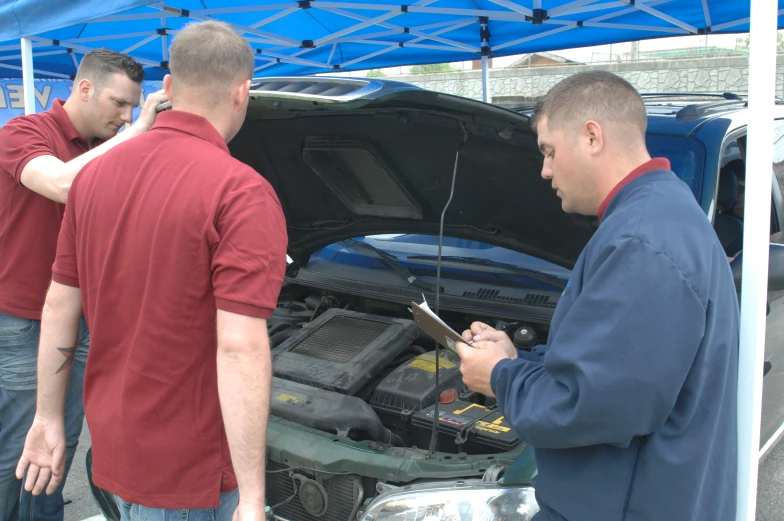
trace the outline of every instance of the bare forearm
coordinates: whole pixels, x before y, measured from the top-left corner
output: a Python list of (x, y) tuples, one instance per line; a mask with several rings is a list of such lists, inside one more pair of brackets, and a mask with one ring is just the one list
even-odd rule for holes
[(37, 414), (49, 418), (62, 418), (65, 398), (78, 336), (79, 320), (81, 312), (81, 306), (75, 307), (72, 302), (65, 300), (53, 300), (48, 299), (43, 311), (37, 370)]
[(271, 382), (271, 363), (268, 345), (259, 345), (254, 348), (219, 350), (217, 361), (219, 394), (224, 422), (233, 464), (240, 491), (241, 501), (248, 503), (253, 502), (263, 506), (264, 500), (266, 438)]
[(93, 159), (107, 152), (107, 151), (141, 133), (138, 129), (131, 126), (102, 144), (75, 158), (68, 162), (63, 164), (58, 174), (56, 183), (59, 188), (60, 198), (60, 202), (65, 203), (67, 199), (67, 194), (74, 179), (81, 169)]

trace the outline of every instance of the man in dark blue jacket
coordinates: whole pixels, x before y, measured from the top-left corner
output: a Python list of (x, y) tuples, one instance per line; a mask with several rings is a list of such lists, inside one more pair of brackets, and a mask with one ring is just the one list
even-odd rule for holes
[(686, 184), (676, 177), (665, 158), (651, 159), (645, 145), (646, 112), (639, 94), (625, 81), (610, 73), (594, 71), (571, 76), (554, 87), (537, 107), (534, 123), (544, 160), (542, 177), (552, 182), (565, 212), (599, 216), (600, 226), (579, 257), (554, 314), (546, 346), (537, 346), (532, 353), (517, 352), (506, 335), (478, 322), (463, 336), (474, 345), (459, 344), (465, 383), (475, 390), (498, 398), (498, 404), (519, 437), (534, 447), (539, 471), (534, 483), (541, 510), (536, 521), (734, 521), (736, 513), (737, 440), (736, 409), (739, 317), (736, 292), (726, 256), (710, 224)]

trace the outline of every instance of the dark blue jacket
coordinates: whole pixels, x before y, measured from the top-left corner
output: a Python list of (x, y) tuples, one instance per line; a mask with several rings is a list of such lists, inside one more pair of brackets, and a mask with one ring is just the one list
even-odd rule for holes
[(710, 224), (688, 187), (670, 171), (656, 170), (631, 181), (618, 192), (609, 205), (600, 226), (579, 257), (569, 283), (555, 310), (547, 345), (534, 349), (539, 356), (500, 361), (492, 373), (492, 387), (502, 411), (519, 437), (534, 447), (539, 475), (533, 480), (541, 510), (536, 521), (733, 521), (736, 513), (737, 437), (737, 380), (739, 315), (737, 296), (727, 258)]

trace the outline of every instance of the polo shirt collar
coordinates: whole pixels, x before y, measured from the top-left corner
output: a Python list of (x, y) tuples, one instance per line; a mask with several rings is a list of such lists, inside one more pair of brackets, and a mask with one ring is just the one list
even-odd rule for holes
[(55, 121), (62, 130), (66, 138), (71, 141), (78, 140), (83, 142), (87, 147), (87, 141), (79, 132), (73, 124), (64, 108), (65, 100), (55, 99), (50, 110), (50, 112)]
[(654, 158), (637, 167), (620, 182), (615, 187), (605, 199), (600, 206), (597, 214), (599, 222), (601, 222), (605, 212), (614, 198), (622, 188), (635, 179), (640, 177), (652, 171), (659, 170), (670, 170), (671, 166), (669, 160), (665, 158)]
[(170, 110), (158, 114), (153, 128), (167, 128), (187, 133), (204, 140), (229, 153), (228, 146), (222, 137), (211, 123), (203, 116), (188, 112), (179, 110)]

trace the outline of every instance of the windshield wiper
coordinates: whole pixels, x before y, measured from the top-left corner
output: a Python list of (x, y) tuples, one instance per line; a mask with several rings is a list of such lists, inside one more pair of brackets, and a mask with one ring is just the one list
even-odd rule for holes
[[(534, 270), (520, 267), (515, 265), (477, 257), (459, 256), (441, 256), (442, 261), (446, 261), (465, 264), (490, 267), (503, 269), (529, 278), (558, 289), (564, 289), (566, 286), (566, 282), (554, 276)], [(430, 260), (437, 261), (438, 257), (435, 255), (421, 255), (407, 257), (412, 260)]]
[(354, 249), (373, 253), (383, 264), (397, 273), (412, 285), (423, 290), (436, 293), (436, 285), (417, 279), (403, 264), (398, 261), (396, 257), (372, 245), (353, 239), (348, 239), (338, 243)]

